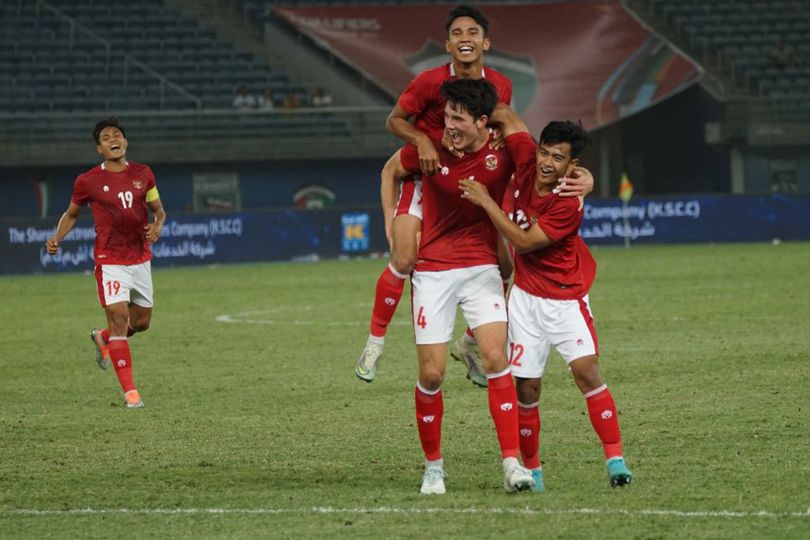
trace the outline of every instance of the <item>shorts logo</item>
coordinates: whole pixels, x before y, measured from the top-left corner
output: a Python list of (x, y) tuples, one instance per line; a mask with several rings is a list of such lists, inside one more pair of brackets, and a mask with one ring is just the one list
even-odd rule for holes
[(529, 437), (532, 435), (532, 431), (531, 429), (523, 428), (524, 429), (520, 429), (520, 435), (523, 437)]
[(499, 406), (500, 410), (505, 412), (510, 411), (513, 409), (513, 404), (508, 402), (504, 403), (503, 403)]
[(427, 415), (429, 416), (424, 416), (422, 422), (428, 424), (426, 423), (431, 423), (434, 421), (435, 417), (434, 415)]
[(140, 190), (142, 187), (142, 182), (139, 180), (133, 180), (133, 187), (136, 189)]
[(127, 364), (125, 359), (121, 359), (117, 361), (118, 368), (119, 367), (126, 367)]
[(601, 414), (601, 418), (604, 420), (608, 420), (613, 417), (613, 415), (612, 411), (608, 410), (604, 410)]
[(396, 304), (396, 300), (394, 298), (390, 297), (386, 297), (384, 300), (385, 304), (391, 306), (395, 305)]
[(576, 343), (578, 346), (582, 346), (584, 343), (582, 339), (578, 339), (577, 338)]
[(496, 310), (500, 310), (501, 308), (500, 304), (499, 303), (495, 303), (494, 305), (494, 309)]
[(485, 165), (488, 170), (491, 171), (495, 170), (498, 166), (498, 160), (497, 156), (493, 154), (488, 154), (490, 155), (485, 156)]
[(441, 173), (444, 177), (445, 176), (449, 175), (449, 168), (445, 166), (444, 165), (441, 169)]
[(103, 186), (103, 191), (105, 192), (109, 192), (110, 188), (106, 185)]

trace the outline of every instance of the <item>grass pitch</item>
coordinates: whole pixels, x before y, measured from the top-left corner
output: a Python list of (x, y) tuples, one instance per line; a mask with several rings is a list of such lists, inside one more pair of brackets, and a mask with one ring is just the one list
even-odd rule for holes
[(136, 380), (147, 407), (133, 411), (123, 409), (114, 374), (97, 369), (86, 331), (103, 323), (91, 275), (0, 278), (3, 329), (0, 339), (0, 537), (307, 538), (527, 538), (810, 538), (810, 430), (807, 398), (810, 388), (810, 245), (789, 243), (780, 245), (708, 245), (594, 250), (600, 268), (591, 297), (603, 357), (600, 365), (619, 407), (626, 457), (635, 477), (628, 488), (612, 490), (607, 483), (601, 448), (589, 424), (584, 403), (558, 355), (550, 361), (543, 390), (541, 450), (548, 492), (541, 494), (503, 494), (497, 443), (487, 408), (486, 392), (470, 385), (460, 364), (450, 362), (445, 390), (444, 451), (448, 475), (448, 495), (420, 497), (422, 457), (415, 429), (412, 395), (417, 370), (406, 295), (389, 334), (377, 381), (368, 385), (354, 378), (353, 365), (365, 342), (375, 280), (385, 262), (379, 260), (306, 264), (243, 265), (155, 271), (156, 309), (151, 330), (131, 339)]

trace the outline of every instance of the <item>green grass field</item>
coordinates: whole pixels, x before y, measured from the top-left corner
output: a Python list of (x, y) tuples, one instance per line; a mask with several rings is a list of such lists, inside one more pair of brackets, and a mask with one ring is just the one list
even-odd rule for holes
[(447, 496), (419, 496), (423, 460), (414, 425), (413, 396), (416, 367), (406, 295), (389, 335), (377, 382), (368, 385), (354, 378), (353, 365), (365, 341), (375, 279), (385, 263), (381, 260), (300, 264), (242, 265), (154, 271), (157, 306), (151, 330), (132, 339), (135, 376), (147, 407), (132, 411), (123, 409), (114, 374), (97, 369), (86, 331), (102, 322), (91, 275), (0, 277), (3, 328), (0, 342), (0, 538), (267, 538), (529, 538), (810, 538), (810, 332), (810, 244), (788, 243), (780, 245), (710, 245), (594, 250), (600, 267), (591, 299), (603, 354), (601, 367), (619, 406), (626, 456), (636, 477), (628, 488), (611, 490), (606, 479), (601, 448), (590, 426), (583, 401), (559, 357), (554, 355), (545, 376), (541, 449), (548, 491), (543, 495), (502, 493), (498, 446), (487, 408), (486, 392), (470, 385), (460, 364), (449, 364), (445, 389), (444, 452), (449, 479)]

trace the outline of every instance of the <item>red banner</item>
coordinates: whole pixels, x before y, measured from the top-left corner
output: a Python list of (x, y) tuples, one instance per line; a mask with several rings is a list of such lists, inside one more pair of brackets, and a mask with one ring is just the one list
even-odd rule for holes
[[(485, 63), (510, 77), (513, 82), (513, 103), (534, 134), (552, 119), (581, 120), (587, 129), (602, 126), (646, 108), (696, 82), (701, 76), (701, 68), (646, 29), (617, 2), (593, 0), (523, 5), (484, 5), (482, 9), (489, 19), (492, 48), (485, 54)], [(444, 48), (446, 15), (452, 5), (419, 5), (312, 7), (275, 8), (275, 13), (353, 66), (394, 96), (399, 94), (417, 72), (451, 61)]]

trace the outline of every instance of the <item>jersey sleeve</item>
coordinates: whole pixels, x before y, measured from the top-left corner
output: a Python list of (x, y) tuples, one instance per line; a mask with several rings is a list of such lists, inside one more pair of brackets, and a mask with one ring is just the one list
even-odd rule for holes
[(566, 198), (558, 198), (557, 202), (545, 213), (538, 217), (537, 224), (548, 237), (554, 241), (558, 241), (578, 231), (582, 218), (582, 213), (579, 209), (579, 201), (576, 197)]
[(505, 141), (507, 150), (514, 164), (515, 175), (514, 184), (516, 189), (528, 195), (533, 187), (536, 179), (536, 145), (530, 134), (526, 132), (519, 132), (508, 136)]
[(499, 95), (499, 101), (511, 107), (512, 103), (512, 82), (507, 78), (503, 78), (505, 79), (502, 91)]
[(79, 175), (74, 182), (72, 194), (71, 198), (71, 202), (79, 206), (86, 206), (90, 200), (90, 195), (88, 191), (88, 184), (85, 180), (84, 175)]
[(421, 113), (427, 109), (435, 99), (435, 86), (432, 81), (427, 72), (422, 72), (413, 79), (399, 97), (397, 104), (410, 115), (415, 116)]
[(400, 152), (400, 161), (402, 168), (411, 173), (416, 173), (420, 171), (418, 152), (417, 148), (414, 145), (408, 144), (403, 146)]
[(156, 180), (153, 172), (149, 166), (145, 166), (146, 180), (146, 188), (145, 199), (147, 203), (154, 201), (159, 199), (160, 197), (158, 190), (156, 186)]

